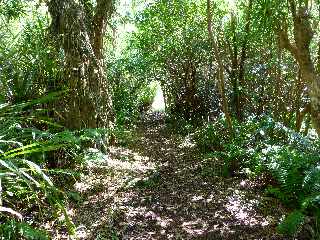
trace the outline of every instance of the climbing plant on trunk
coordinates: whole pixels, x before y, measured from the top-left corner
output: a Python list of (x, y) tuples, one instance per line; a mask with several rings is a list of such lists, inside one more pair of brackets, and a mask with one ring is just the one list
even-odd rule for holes
[(51, 0), (47, 2), (48, 9), (52, 19), (50, 30), (56, 41), (57, 47), (63, 56), (64, 75), (63, 76), (64, 83), (68, 89), (68, 93), (64, 101), (64, 107), (60, 109), (64, 124), (71, 129), (107, 127), (113, 122), (112, 106), (107, 79), (104, 72), (103, 55), (103, 39), (107, 22), (111, 15), (113, 10), (113, 0), (97, 0), (95, 6), (90, 1), (84, 0)]

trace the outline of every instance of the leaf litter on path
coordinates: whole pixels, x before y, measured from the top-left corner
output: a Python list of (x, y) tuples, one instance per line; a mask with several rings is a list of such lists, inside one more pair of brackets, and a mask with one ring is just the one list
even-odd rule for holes
[(262, 188), (256, 187), (252, 180), (240, 178), (223, 178), (220, 173), (222, 164), (219, 160), (206, 158), (196, 147), (190, 138), (185, 139), (167, 132), (162, 120), (145, 122), (137, 130), (138, 138), (126, 147), (111, 147), (109, 155), (100, 164), (91, 166), (91, 168), (78, 185), (84, 202), (70, 207), (73, 213), (73, 219), (78, 228), (77, 234), (79, 239), (129, 239), (133, 240), (146, 239), (286, 239), (276, 234), (275, 228), (283, 214), (282, 210), (264, 200)]

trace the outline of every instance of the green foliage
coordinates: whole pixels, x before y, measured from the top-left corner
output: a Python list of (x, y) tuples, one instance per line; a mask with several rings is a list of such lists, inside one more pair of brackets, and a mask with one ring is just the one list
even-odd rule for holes
[(142, 70), (154, 80), (160, 81), (165, 96), (166, 106), (166, 111), (176, 118), (184, 118), (187, 120), (201, 118), (201, 114), (205, 114), (209, 112), (207, 106), (212, 103), (208, 96), (214, 96), (214, 91), (212, 91), (212, 84), (207, 82), (207, 74), (204, 70), (208, 65), (210, 58), (210, 48), (207, 39), (205, 6), (203, 1), (192, 2), (188, 1), (163, 1), (161, 0), (149, 5), (136, 16), (137, 32), (133, 34), (130, 43), (130, 49), (134, 49), (137, 57), (143, 62)]
[(145, 86), (143, 86), (138, 95), (138, 100), (137, 98), (139, 108), (141, 109), (142, 108), (151, 107), (152, 102), (156, 94), (156, 91), (158, 86), (156, 82), (151, 82), (149, 85)]
[[(32, 115), (30, 110), (37, 104), (46, 102), (53, 99), (58, 94), (50, 94), (41, 99), (31, 101), (13, 105), (7, 104), (2, 104), (0, 108), (0, 120), (1, 124), (0, 131), (1, 135), (0, 148), (0, 169), (1, 189), (0, 196), (1, 202), (0, 207), (0, 221), (7, 230), (12, 230), (12, 232), (4, 231), (4, 234), (12, 234), (12, 238), (8, 238), (4, 235), (5, 239), (18, 239), (14, 236), (22, 236), (27, 239), (45, 239), (38, 231), (24, 223), (15, 224), (12, 220), (14, 218), (22, 219), (28, 215), (33, 213), (28, 210), (37, 207), (40, 215), (44, 210), (48, 212), (48, 202), (52, 210), (60, 212), (64, 215), (66, 224), (70, 233), (73, 231), (73, 225), (66, 213), (60, 193), (55, 187), (51, 179), (46, 173), (44, 157), (39, 158), (39, 154), (43, 154), (60, 149), (65, 143), (64, 139), (49, 141), (43, 139), (39, 139), (36, 135), (41, 131), (35, 129), (32, 125), (42, 122), (41, 115)], [(52, 159), (47, 159), (47, 161), (52, 161)]]
[[(9, 101), (16, 103), (40, 97), (46, 92), (51, 91), (56, 84), (60, 76), (61, 69), (58, 69), (59, 62), (59, 57), (54, 48), (49, 44), (50, 40), (47, 35), (47, 27), (49, 23), (48, 17), (33, 9), (33, 15), (29, 15), (23, 18), (8, 22), (4, 22), (0, 17), (0, 26), (7, 28), (7, 32), (0, 32), (4, 35), (0, 40), (0, 76), (1, 82), (0, 101)], [(20, 31), (10, 30), (14, 28), (21, 29)], [(60, 84), (60, 89), (64, 86)], [(59, 89), (55, 87), (55, 92)]]
[(320, 206), (320, 149), (319, 142), (309, 137), (303, 136), (268, 117), (261, 118), (252, 118), (241, 124), (235, 125), (236, 135), (232, 138), (226, 138), (223, 133), (228, 128), (224, 125), (218, 123), (222, 121), (221, 119), (216, 122), (198, 130), (195, 138), (199, 145), (205, 150), (210, 151), (214, 150), (213, 155), (224, 160), (225, 164), (225, 175), (230, 176), (235, 170), (241, 172), (241, 169), (249, 169), (252, 175), (258, 175), (264, 172), (272, 176), (277, 185), (268, 187), (266, 193), (279, 199), (290, 208), (296, 209), (293, 213), (289, 215), (279, 227), (279, 232), (292, 235), (299, 229), (298, 226), (302, 224), (305, 216), (315, 216), (317, 210)]
[(130, 61), (127, 59), (121, 59), (110, 65), (113, 67), (109, 70), (110, 72), (109, 77), (111, 78), (113, 98), (113, 105), (116, 116), (116, 125), (122, 125), (135, 123), (139, 118), (141, 114), (149, 109), (156, 94), (157, 83), (148, 81), (146, 75), (139, 75), (140, 67), (140, 63), (138, 60), (132, 59)]
[(288, 215), (284, 220), (278, 227), (278, 231), (282, 234), (292, 236), (296, 233), (303, 223), (305, 218), (305, 216), (301, 211), (297, 210)]
[(230, 137), (226, 134), (224, 134), (227, 129), (225, 123), (226, 125), (225, 119), (220, 117), (217, 121), (208, 123), (203, 126), (196, 129), (195, 133), (194, 138), (201, 150), (206, 152), (211, 151), (222, 150), (228, 141)]
[(0, 226), (0, 239), (11, 240), (19, 239), (34, 240), (48, 240), (49, 238), (47, 234), (43, 231), (38, 230), (33, 228), (29, 225), (25, 223), (20, 223), (13, 220), (11, 220)]
[(1, 0), (0, 5), (0, 15), (1, 15), (5, 16), (7, 20), (16, 19), (18, 18), (25, 13), (26, 3), (22, 0)]

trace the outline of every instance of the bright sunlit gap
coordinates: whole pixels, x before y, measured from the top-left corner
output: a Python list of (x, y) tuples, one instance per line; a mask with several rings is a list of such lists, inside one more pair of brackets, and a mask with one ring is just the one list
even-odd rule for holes
[(152, 104), (152, 111), (156, 112), (157, 111), (164, 112), (165, 110), (165, 104), (163, 92), (159, 83), (157, 83), (156, 88), (156, 94)]
[(232, 10), (236, 9), (236, 4), (237, 0), (226, 0), (226, 4), (227, 3), (230, 10)]

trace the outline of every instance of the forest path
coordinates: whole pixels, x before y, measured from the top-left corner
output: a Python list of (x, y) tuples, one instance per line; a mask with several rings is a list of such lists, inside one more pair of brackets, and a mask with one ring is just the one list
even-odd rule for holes
[(138, 129), (136, 138), (126, 147), (112, 147), (108, 158), (100, 159), (100, 164), (95, 163), (89, 169), (87, 175), (83, 176), (82, 182), (78, 184), (78, 189), (82, 189), (82, 195), (85, 200), (72, 209), (74, 222), (78, 226), (77, 234), (80, 239), (130, 239), (134, 240), (149, 239), (282, 239), (275, 232), (275, 227), (281, 214), (266, 198), (262, 198), (262, 191), (258, 183), (238, 178), (225, 178), (221, 176), (221, 165), (217, 160), (204, 157), (189, 139), (171, 134), (167, 131), (162, 119), (145, 121)]

